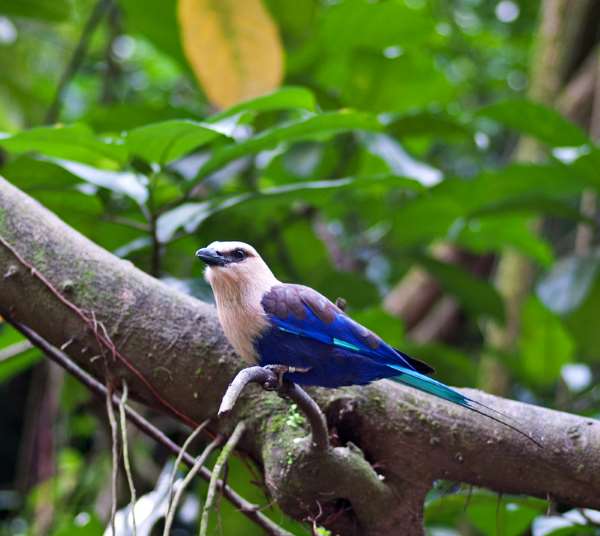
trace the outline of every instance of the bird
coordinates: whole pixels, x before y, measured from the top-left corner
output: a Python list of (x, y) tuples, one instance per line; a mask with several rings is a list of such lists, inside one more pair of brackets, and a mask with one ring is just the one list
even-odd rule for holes
[(424, 392), (480, 414), (512, 429), (540, 446), (539, 442), (509, 422), (511, 417), (473, 399), (431, 377), (435, 369), (422, 361), (414, 358), (388, 344), (380, 337), (348, 316), (346, 312), (317, 291), (307, 286), (280, 282), (253, 246), (239, 241), (217, 241), (196, 251), (196, 256), (207, 265), (203, 275), (213, 290), (219, 321), (226, 337), (237, 353), (247, 364), (273, 368), (281, 379), (301, 385), (331, 388), (353, 385), (365, 385), (377, 380), (389, 379)]

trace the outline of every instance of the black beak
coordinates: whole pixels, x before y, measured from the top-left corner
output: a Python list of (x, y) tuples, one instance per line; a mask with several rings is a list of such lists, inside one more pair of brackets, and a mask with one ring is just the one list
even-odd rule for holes
[(196, 251), (196, 256), (209, 266), (225, 266), (226, 262), (225, 258), (216, 251), (210, 248), (202, 248)]

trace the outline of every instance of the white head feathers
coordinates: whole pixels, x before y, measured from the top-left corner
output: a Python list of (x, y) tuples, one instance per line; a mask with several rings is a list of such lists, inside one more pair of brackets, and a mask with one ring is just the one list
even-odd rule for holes
[(240, 356), (251, 363), (256, 358), (253, 345), (254, 338), (266, 327), (267, 321), (261, 303), (263, 295), (275, 285), (280, 284), (270, 269), (253, 247), (242, 242), (233, 241), (229, 242), (213, 242), (208, 247), (198, 250), (196, 255), (207, 264), (204, 276), (213, 289), (219, 318), (225, 334)]

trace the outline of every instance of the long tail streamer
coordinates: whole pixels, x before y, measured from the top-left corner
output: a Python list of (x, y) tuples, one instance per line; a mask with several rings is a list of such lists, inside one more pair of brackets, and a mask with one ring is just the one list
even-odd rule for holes
[[(432, 378), (399, 366), (388, 365), (397, 370), (401, 374), (390, 379), (402, 384), (413, 387), (419, 390), (433, 395), (437, 397), (463, 407), (497, 422), (511, 429), (529, 440), (541, 448), (544, 448), (541, 443), (514, 425), (507, 421), (515, 421), (511, 417), (492, 408), (470, 398), (440, 382)], [(501, 417), (497, 417), (488, 413), (493, 413)]]

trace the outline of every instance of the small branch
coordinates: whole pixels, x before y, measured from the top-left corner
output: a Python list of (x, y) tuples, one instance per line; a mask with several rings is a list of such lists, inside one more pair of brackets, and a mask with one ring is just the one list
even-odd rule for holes
[(117, 424), (114, 410), (112, 386), (108, 382), (106, 390), (106, 403), (107, 413), (111, 431), (111, 451), (112, 457), (111, 480), (111, 501), (110, 524), (112, 532), (112, 536), (117, 536), (117, 533), (115, 529), (115, 519), (117, 508), (117, 490), (118, 468), (118, 435)]
[(277, 385), (277, 378), (274, 372), (259, 366), (254, 366), (243, 369), (239, 372), (229, 385), (220, 405), (218, 413), (218, 417), (222, 417), (231, 412), (243, 390), (249, 383), (260, 383), (265, 389), (274, 390)]
[[(168, 489), (169, 489), (169, 499), (167, 505), (167, 513), (170, 509), (173, 498), (173, 493), (176, 476), (179, 465), (190, 444), (208, 424), (210, 421), (207, 419), (200, 424), (187, 438), (184, 442), (176, 459), (171, 472)], [(169, 534), (163, 533), (167, 536)]]
[(244, 421), (240, 421), (236, 426), (230, 437), (218, 457), (213, 468), (206, 499), (201, 518), (199, 536), (206, 536), (207, 532), (209, 512), (212, 507), (217, 486), (217, 481), (229, 456), (239, 441), (245, 430), (246, 426)]
[[(0, 315), (46, 354), (48, 358), (56, 363), (78, 379), (82, 384), (101, 397), (106, 397), (108, 391), (104, 385), (77, 365), (63, 352), (54, 347), (34, 331), (12, 318), (7, 310), (0, 307)], [(221, 480), (217, 482), (217, 487), (222, 490), (223, 495), (242, 513), (249, 519), (263, 529), (269, 536), (294, 536), (280, 527), (270, 519), (259, 511), (259, 506), (248, 501), (235, 492), (231, 487)], [(177, 456), (181, 455), (182, 462), (192, 468), (196, 460), (187, 453), (182, 453), (182, 449), (174, 442), (146, 419), (127, 405), (125, 409), (127, 417), (134, 425), (146, 435), (161, 444), (172, 453)], [(204, 481), (210, 482), (212, 472), (203, 467), (197, 472)], [(118, 406), (120, 398), (113, 394), (113, 405)]]
[(292, 382), (284, 381), (280, 388), (279, 381), (276, 373), (266, 367), (255, 366), (242, 369), (231, 382), (223, 398), (217, 415), (221, 417), (232, 411), (244, 388), (250, 383), (257, 383), (267, 390), (275, 390), (280, 394), (287, 397), (297, 404), (298, 408), (305, 414), (311, 426), (313, 442), (318, 450), (326, 450), (329, 446), (329, 438), (326, 420), (318, 405), (314, 401), (302, 388)]
[[(222, 436), (217, 436), (204, 450), (196, 460), (192, 468), (191, 468), (181, 484), (178, 488), (170, 505), (167, 513), (163, 532), (163, 536), (169, 536), (171, 533), (171, 528), (177, 508), (184, 491), (192, 480), (203, 466), (210, 454), (222, 443)], [(214, 478), (214, 470), (212, 475)]]
[(122, 386), (122, 395), (119, 404), (120, 427), (123, 453), (123, 461), (128, 484), (130, 491), (131, 517), (132, 517), (133, 536), (137, 536), (137, 529), (135, 515), (136, 495), (136, 491), (133, 478), (129, 456), (128, 439), (127, 435), (126, 416), (125, 410), (128, 397), (128, 389), (126, 381), (123, 379)]
[(93, 9), (83, 29), (82, 33), (71, 58), (64, 71), (59, 82), (53, 99), (45, 118), (45, 124), (51, 124), (56, 122), (59, 116), (66, 90), (72, 79), (79, 70), (85, 58), (91, 37), (107, 11), (110, 5), (112, 0), (98, 0)]
[(28, 341), (21, 341), (11, 345), (1, 350), (0, 351), (0, 362), (5, 361), (17, 356), (22, 353), (32, 348), (34, 346)]

